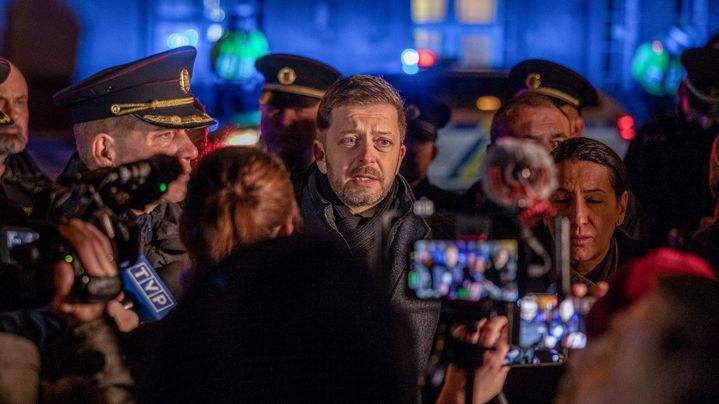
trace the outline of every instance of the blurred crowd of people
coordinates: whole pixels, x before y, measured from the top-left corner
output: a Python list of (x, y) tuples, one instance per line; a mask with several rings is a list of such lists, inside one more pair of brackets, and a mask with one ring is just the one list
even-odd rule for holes
[[(505, 172), (491, 170), (461, 195), (428, 180), (428, 169), (437, 154), (438, 131), (450, 121), (450, 109), (430, 94), (398, 91), (378, 76), (342, 74), (324, 63), (297, 55), (271, 54), (256, 60), (262, 76), (260, 143), (257, 147), (222, 146), (209, 138), (207, 128), (216, 123), (190, 89), (196, 49), (183, 47), (103, 70), (54, 94), (53, 102), (72, 111), (76, 152), (55, 182), (42, 173), (25, 149), (28, 139), (28, 87), (22, 73), (10, 60), (0, 59), (0, 219), (2, 258), (0, 273), (0, 402), (31, 402), (512, 402), (607, 403), (611, 402), (718, 403), (719, 323), (717, 270), (719, 253), (716, 195), (719, 188), (719, 38), (682, 54), (687, 74), (678, 90), (677, 115), (648, 123), (639, 132), (624, 159), (604, 143), (584, 137), (583, 108), (598, 104), (597, 91), (582, 75), (553, 62), (533, 59), (516, 64), (508, 78), (514, 94), (493, 116), (488, 151), (501, 150), (511, 139), (519, 150), (537, 148), (555, 175), (547, 199), (527, 191), (536, 175), (517, 161)], [(512, 319), (495, 311), (443, 330), (449, 306), (436, 298), (451, 295), (515, 302), (523, 292), (561, 292), (561, 279), (550, 270), (529, 286), (522, 272), (534, 259), (516, 261), (516, 245), (530, 240), (534, 253), (564, 242), (572, 294), (599, 298), (587, 316), (587, 349), (570, 352), (567, 366), (515, 368), (507, 366)], [(457, 240), (464, 218), (458, 212), (492, 219), (484, 238), (517, 240), (488, 251), (454, 251), (449, 248), (412, 256), (417, 240)], [(464, 346), (472, 359), (452, 361), (433, 374), (440, 333)], [(566, 239), (554, 222), (557, 215), (568, 220)], [(155, 155), (173, 156), (171, 164), (155, 159)], [(445, 278), (440, 266), (457, 268)], [(507, 184), (506, 195), (500, 195), (496, 184)], [(139, 268), (144, 278), (127, 276)]]

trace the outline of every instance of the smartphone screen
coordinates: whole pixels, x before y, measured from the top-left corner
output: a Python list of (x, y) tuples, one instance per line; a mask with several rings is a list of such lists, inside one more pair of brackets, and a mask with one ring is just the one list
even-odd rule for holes
[(477, 301), (488, 298), (496, 301), (513, 302), (518, 299), (518, 246), (516, 240), (471, 241), (459, 240), (420, 240), (415, 243), (411, 259), (411, 267), (408, 277), (408, 285), (418, 298), (472, 301)]
[(523, 347), (530, 347), (540, 349), (553, 349), (557, 348), (580, 349), (586, 347), (586, 332), (584, 319), (591, 305), (587, 299), (568, 297), (558, 304), (556, 294), (529, 294), (518, 301), (519, 317), (519, 345)]
[(28, 244), (37, 241), (39, 238), (39, 234), (31, 229), (20, 227), (7, 227), (5, 226), (0, 228), (0, 258), (3, 264), (18, 264), (11, 256), (11, 250), (15, 247), (25, 244)]

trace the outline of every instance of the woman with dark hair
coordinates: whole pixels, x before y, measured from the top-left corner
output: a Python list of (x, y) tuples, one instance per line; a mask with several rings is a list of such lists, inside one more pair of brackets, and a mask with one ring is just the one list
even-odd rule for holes
[[(567, 217), (570, 221), (570, 257), (573, 284), (580, 282), (591, 286), (597, 282), (607, 280), (621, 262), (640, 254), (638, 246), (617, 229), (622, 223), (626, 214), (628, 197), (628, 179), (622, 160), (613, 150), (601, 142), (587, 138), (572, 138), (561, 144), (551, 152), (557, 168), (558, 186), (550, 200), (557, 214)], [(550, 217), (545, 217), (545, 223), (554, 237), (554, 228)]]

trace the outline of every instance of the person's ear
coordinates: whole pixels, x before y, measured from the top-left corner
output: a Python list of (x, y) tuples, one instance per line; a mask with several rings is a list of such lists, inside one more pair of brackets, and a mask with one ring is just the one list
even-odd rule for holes
[(434, 161), (438, 153), (438, 149), (436, 145), (437, 144), (433, 144), (432, 146), (432, 150), (431, 161)]
[(585, 127), (585, 123), (583, 117), (580, 116), (575, 119), (573, 123), (572, 132), (573, 130), (572, 136), (575, 137), (580, 137), (583, 132)]
[(399, 157), (397, 165), (395, 172), (395, 175), (399, 174), (401, 163), (403, 159), (406, 154), (406, 147), (403, 143), (400, 147), (399, 153)]
[(313, 154), (318, 168), (323, 174), (327, 174), (327, 170), (326, 153), (323, 144), (318, 140), (314, 140), (313, 147)]
[(294, 225), (291, 223), (287, 223), (282, 225), (277, 226), (272, 229), (272, 238), (279, 237), (289, 236), (293, 233), (294, 229)]
[(85, 163), (92, 168), (92, 166), (99, 168), (116, 166), (115, 165), (117, 158), (115, 146), (115, 139), (107, 133), (98, 133), (93, 138), (90, 145), (90, 162)]
[(618, 211), (617, 226), (620, 226), (622, 224), (626, 214), (628, 202), (628, 192), (624, 191), (621, 196), (620, 200), (619, 201)]

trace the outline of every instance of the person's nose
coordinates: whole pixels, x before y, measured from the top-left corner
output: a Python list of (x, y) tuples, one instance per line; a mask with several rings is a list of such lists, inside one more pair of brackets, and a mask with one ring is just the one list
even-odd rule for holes
[(11, 107), (13, 106), (9, 103), (5, 103), (0, 109), (0, 111), (11, 118), (11, 119), (16, 120), (17, 116), (17, 110)]
[(296, 110), (291, 108), (286, 108), (282, 110), (280, 119), (283, 126), (288, 126), (292, 123), (297, 119), (298, 114)]
[(583, 198), (579, 197), (576, 197), (572, 199), (570, 208), (568, 214), (568, 216), (572, 225), (581, 226), (588, 222), (588, 208)]
[(178, 143), (176, 156), (188, 162), (187, 166), (189, 167), (189, 161), (196, 158), (198, 155), (198, 150), (191, 140), (188, 133), (186, 129), (182, 129), (177, 131), (176, 140)]
[(376, 151), (373, 145), (370, 140), (365, 141), (363, 140), (359, 147), (359, 154), (360, 152), (359, 158), (362, 165), (369, 165), (376, 162)]

